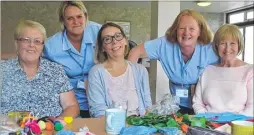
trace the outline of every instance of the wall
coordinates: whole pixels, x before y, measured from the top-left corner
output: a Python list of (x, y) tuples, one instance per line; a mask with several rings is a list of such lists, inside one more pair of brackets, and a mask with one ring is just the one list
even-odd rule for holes
[(61, 29), (58, 23), (56, 6), (57, 7), (59, 6), (59, 2), (25, 2), (17, 1), (19, 2), (9, 1), (3, 1), (5, 2), (1, 2), (1, 19), (2, 17), (1, 30), (1, 41), (2, 53), (13, 52), (15, 51), (13, 36), (14, 30), (20, 19), (28, 19), (37, 21), (44, 25), (46, 29), (49, 36)]
[[(1, 28), (1, 39), (2, 37), (1, 44), (1, 48), (3, 53), (15, 52), (13, 37), (14, 29), (20, 19), (24, 18), (25, 19), (29, 19), (37, 21), (44, 25), (47, 31), (47, 35), (50, 36), (60, 30), (60, 25), (58, 22), (57, 10), (59, 6), (60, 2), (53, 2), (47, 1), (41, 2), (7, 1), (2, 1), (1, 4), (1, 13), (2, 19)], [(87, 8), (90, 20), (100, 23), (105, 23), (106, 20), (115, 21), (130, 21), (131, 25), (131, 30), (130, 39), (138, 43), (145, 41), (150, 39), (151, 23), (151, 17), (150, 19), (151, 11), (151, 2), (98, 2), (87, 1), (85, 4)]]
[(224, 24), (225, 20), (224, 22), (224, 13), (213, 13), (205, 12), (201, 12), (201, 13), (207, 21), (210, 27), (214, 34), (220, 26)]

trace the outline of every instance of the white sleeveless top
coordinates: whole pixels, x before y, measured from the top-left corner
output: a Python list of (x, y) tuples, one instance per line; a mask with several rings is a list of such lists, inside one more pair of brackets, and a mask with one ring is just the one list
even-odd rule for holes
[(107, 85), (109, 85), (105, 87), (108, 89), (108, 93), (114, 103), (115, 102), (128, 101), (128, 105), (127, 116), (132, 115), (139, 115), (138, 110), (138, 98), (134, 80), (134, 78), (132, 70), (129, 64), (128, 65), (126, 70), (122, 75), (115, 77), (114, 77), (105, 69), (106, 70), (105, 79)]

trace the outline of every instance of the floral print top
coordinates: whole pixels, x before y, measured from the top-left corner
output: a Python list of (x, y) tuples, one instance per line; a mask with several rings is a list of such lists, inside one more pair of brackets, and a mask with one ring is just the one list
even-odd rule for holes
[(50, 61), (41, 57), (40, 62), (39, 68), (37, 73), (32, 79), (28, 80), (26, 74), (20, 66), (18, 59), (18, 57), (16, 57), (3, 62), (2, 60), (0, 63), (0, 70), (2, 78), (2, 82), (0, 97), (0, 113), (5, 114), (12, 111), (31, 111), (35, 115), (39, 117), (50, 116), (59, 116), (63, 110), (60, 103), (60, 93), (67, 92), (73, 89), (66, 75), (62, 66), (56, 63)]

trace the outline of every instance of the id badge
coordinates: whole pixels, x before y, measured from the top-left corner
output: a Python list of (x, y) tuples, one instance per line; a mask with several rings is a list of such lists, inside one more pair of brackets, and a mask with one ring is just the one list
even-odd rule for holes
[(85, 85), (84, 81), (79, 80), (77, 84), (77, 88), (81, 88), (84, 89), (85, 88), (84, 84)]
[(176, 89), (176, 96), (182, 98), (187, 98), (188, 96), (188, 89)]

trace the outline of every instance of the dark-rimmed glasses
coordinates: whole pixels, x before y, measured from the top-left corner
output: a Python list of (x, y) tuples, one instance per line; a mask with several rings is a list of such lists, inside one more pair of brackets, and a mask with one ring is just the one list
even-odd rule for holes
[(104, 44), (108, 44), (112, 43), (113, 39), (113, 38), (117, 41), (121, 41), (124, 37), (125, 36), (121, 33), (116, 33), (115, 35), (111, 36), (107, 35), (102, 38), (102, 40)]

